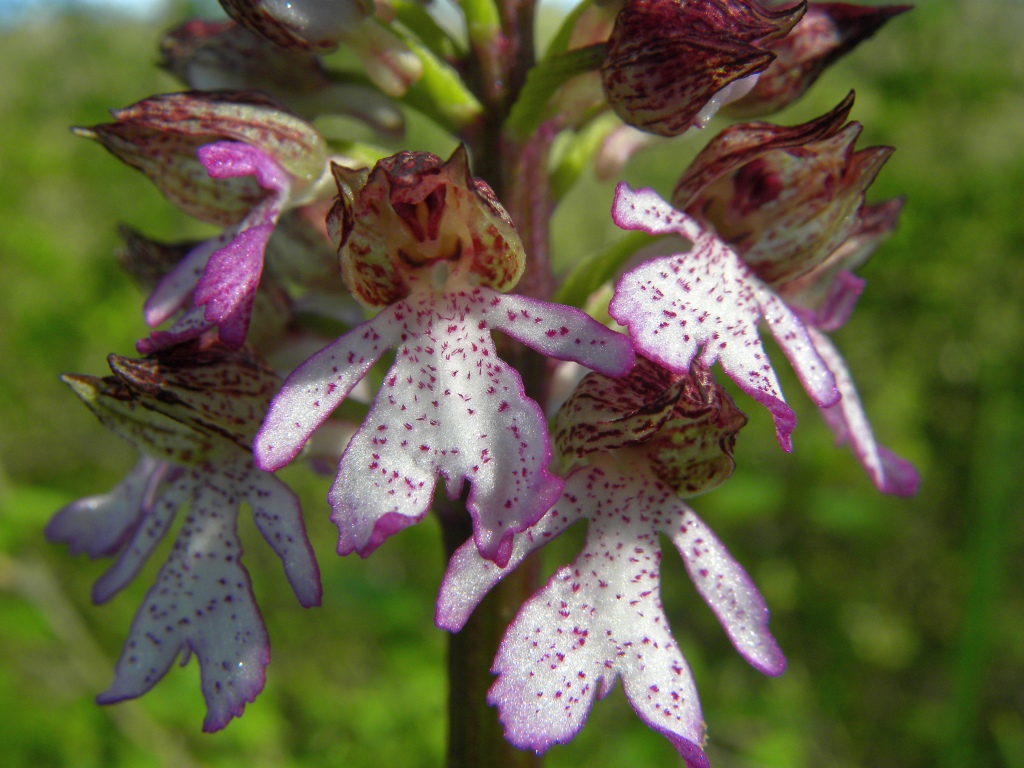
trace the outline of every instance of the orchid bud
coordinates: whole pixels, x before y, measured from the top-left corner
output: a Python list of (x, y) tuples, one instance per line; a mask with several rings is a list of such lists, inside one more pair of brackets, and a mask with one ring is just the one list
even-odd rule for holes
[(391, 96), (399, 96), (423, 73), (422, 64), (414, 52), (386, 26), (374, 21), (372, 0), (221, 0), (221, 4), (230, 16), (240, 24), (285, 50), (317, 53), (333, 50), (343, 41), (361, 61), (369, 78), (385, 93)]
[(511, 220), (486, 183), (471, 176), (465, 149), (459, 146), (447, 162), (426, 152), (402, 152), (378, 162), (372, 171), (354, 171), (332, 164), (340, 195), (327, 220), (332, 237), (338, 244), (343, 280), (360, 302), (372, 307), (385, 306), (406, 296), (414, 282), (437, 279), (440, 271), (446, 274), (464, 273), (475, 284), (505, 292), (516, 284), (524, 268), (524, 250)]
[(649, 359), (638, 356), (635, 368), (624, 377), (616, 379), (594, 373), (586, 376), (556, 416), (554, 432), (556, 444), (564, 458), (574, 459), (602, 451), (627, 452), (640, 465), (648, 466), (657, 479), (686, 497), (709, 491), (729, 478), (734, 468), (733, 451), (736, 435), (748, 420), (703, 366), (695, 365), (687, 376), (677, 375)]
[(222, 8), (237, 22), (286, 50), (326, 51), (334, 49), (351, 29), (372, 14), (373, 6), (372, 0), (221, 0)]
[(625, 122), (643, 130), (667, 136), (677, 135), (694, 126), (703, 126), (721, 105), (744, 95), (754, 83), (747, 78), (766, 69), (775, 56), (762, 45), (785, 35), (798, 21), (807, 5), (803, 2), (779, 11), (766, 10), (751, 0), (708, 0), (698, 3), (681, 0), (630, 0), (618, 15), (601, 70), (605, 93), (613, 109)]
[(852, 94), (826, 116), (802, 125), (786, 128), (763, 123), (739, 124), (720, 133), (695, 159), (679, 181), (673, 194), (673, 205), (712, 227), (762, 280), (774, 286), (796, 279), (821, 264), (857, 229), (865, 192), (890, 154), (891, 148), (875, 147), (855, 152), (853, 148), (862, 127), (856, 121), (843, 125), (853, 102)]
[(800, 97), (829, 66), (874, 34), (890, 19), (911, 9), (910, 5), (887, 6), (859, 6), (842, 3), (810, 3), (806, 13), (786, 37), (766, 43), (765, 47), (777, 57), (766, 70), (761, 73), (756, 84), (748, 94), (725, 107), (725, 111), (729, 116), (743, 118), (759, 117), (777, 112)]
[(151, 97), (124, 109), (112, 111), (115, 122), (74, 130), (77, 134), (97, 141), (118, 158), (146, 174), (167, 198), (190, 214), (210, 223), (228, 225), (237, 223), (270, 193), (253, 175), (213, 178), (198, 156), (198, 148), (221, 139), (229, 139), (247, 143), (267, 155), (291, 174), (299, 185), (319, 179), (326, 165), (326, 143), (311, 125), (284, 110), (275, 102), (257, 93), (185, 92)]
[(388, 136), (401, 136), (405, 121), (399, 109), (376, 89), (362, 84), (333, 82), (320, 62), (314, 55), (301, 50), (284, 50), (263, 37), (231, 21), (223, 22), (191, 20), (171, 31), (161, 42), (161, 65), (192, 89), (207, 91), (228, 90), (260, 90), (279, 100), (298, 113), (309, 117), (329, 113), (347, 114), (361, 120)]

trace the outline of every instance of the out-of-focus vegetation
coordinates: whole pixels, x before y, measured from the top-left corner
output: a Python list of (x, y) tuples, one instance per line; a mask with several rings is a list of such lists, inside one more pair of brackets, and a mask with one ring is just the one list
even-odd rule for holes
[[(773, 611), (772, 627), (791, 664), (782, 678), (764, 679), (736, 655), (671, 553), (665, 560), (665, 604), (702, 691), (714, 768), (1024, 766), (1024, 308), (1024, 4), (1010, 0), (964, 3), (930, 1), (895, 22), (831, 72), (777, 122), (792, 123), (823, 113), (855, 86), (863, 143), (898, 147), (869, 196), (908, 198), (900, 231), (861, 272), (870, 282), (851, 323), (837, 334), (881, 440), (922, 469), (923, 490), (911, 501), (876, 494), (846, 449), (838, 450), (794, 380), (783, 381), (801, 419), (791, 456), (779, 452), (764, 410), (739, 397), (752, 422), (740, 437), (735, 478), (694, 505), (754, 576)], [(403, 531), (367, 561), (337, 558), (324, 497), (328, 481), (295, 468), (284, 474), (301, 492), (324, 577), (324, 607), (299, 609), (274, 558), (250, 528), (243, 528), (248, 563), (274, 646), (266, 690), (241, 719), (216, 736), (201, 735), (202, 706), (196, 664), (172, 672), (143, 700), (101, 709), (91, 699), (106, 686), (135, 608), (162, 562), (160, 550), (133, 585), (105, 607), (88, 605), (89, 584), (105, 567), (43, 542), (42, 529), (53, 510), (78, 497), (108, 490), (133, 463), (132, 450), (104, 431), (57, 379), (59, 372), (103, 373), (108, 352), (130, 353), (142, 329), (139, 294), (111, 259), (117, 221), (169, 240), (203, 232), (164, 201), (143, 177), (67, 131), (67, 125), (100, 123), (107, 110), (177, 86), (151, 65), (162, 26), (68, 16), (0, 31), (0, 712), (0, 758), (5, 766), (435, 766), (443, 756), (444, 636), (432, 627), (432, 598), (443, 567), (437, 531), (431, 522)], [(679, 762), (667, 741), (641, 727), (618, 692), (600, 704), (576, 742), (550, 751), (549, 766), (663, 766)], [(602, 245), (615, 227), (594, 221), (593, 210), (609, 208), (612, 185), (589, 180), (570, 194), (558, 216), (558, 249), (569, 258)], [(697, 145), (683, 139), (635, 159), (625, 178), (667, 191)]]

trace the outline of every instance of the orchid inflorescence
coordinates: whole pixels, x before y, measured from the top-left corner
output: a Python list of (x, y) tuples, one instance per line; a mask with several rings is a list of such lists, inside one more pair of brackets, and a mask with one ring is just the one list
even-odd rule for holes
[[(52, 519), (46, 534), (77, 552), (118, 558), (94, 586), (94, 601), (108, 601), (134, 577), (183, 510), (175, 544), (136, 616), (102, 704), (139, 696), (155, 685), (176, 659), (197, 655), (207, 710), (204, 731), (220, 730), (259, 695), (270, 645), (244, 566), (235, 523), (247, 505), (304, 607), (321, 604), (319, 574), (296, 497), (272, 472), (297, 459), (338, 463), (329, 501), (340, 553), (368, 556), (387, 539), (431, 512), (472, 534), (452, 551), (437, 603), (436, 624), (458, 633), (483, 597), (530, 555), (580, 519), (588, 524), (583, 550), (522, 605), (499, 646), (489, 695), (511, 744), (538, 752), (571, 739), (618, 678), (640, 719), (670, 740), (690, 766), (705, 765), (705, 728), (694, 682), (659, 601), (660, 533), (678, 549), (695, 586), (745, 660), (768, 676), (782, 673), (786, 663), (768, 628), (768, 608), (747, 574), (684, 499), (709, 491), (732, 475), (735, 438), (747, 420), (712, 372), (716, 361), (737, 388), (770, 411), (781, 447), (788, 452), (796, 421), (758, 332), (767, 328), (839, 442), (848, 443), (874, 485), (885, 494), (912, 495), (919, 481), (912, 466), (876, 443), (844, 360), (827, 335), (847, 322), (865, 282), (853, 273), (895, 228), (902, 201), (865, 204), (865, 192), (892, 149), (854, 149), (861, 125), (848, 121), (853, 93), (828, 114), (799, 126), (738, 122), (715, 135), (681, 175), (669, 199), (620, 182), (610, 208), (616, 226), (653, 236), (631, 248), (614, 248), (555, 276), (549, 252), (550, 219), (563, 193), (591, 162), (605, 176), (652, 142), (644, 135), (698, 137), (717, 112), (747, 118), (769, 115), (799, 98), (828, 65), (908, 7), (722, 0), (584, 0), (566, 18), (543, 57), (533, 53), (533, 2), (464, 1), (457, 30), (432, 7), (398, 0), (220, 0), (231, 21), (191, 21), (170, 32), (161, 45), (164, 66), (188, 87), (114, 111), (111, 123), (76, 130), (148, 176), (169, 201), (221, 231), (203, 242), (160, 243), (125, 228), (121, 262), (148, 291), (142, 317), (153, 330), (137, 343), (138, 359), (110, 355), (111, 377), (68, 375), (63, 378), (104, 424), (137, 448), (140, 462), (112, 492), (70, 503)], [(444, 128), (457, 147), (447, 160), (425, 151), (398, 151), (409, 109)], [(312, 120), (341, 113), (378, 141), (327, 139)], [(578, 381), (559, 409), (557, 388)], [(556, 163), (555, 140), (571, 146)]]

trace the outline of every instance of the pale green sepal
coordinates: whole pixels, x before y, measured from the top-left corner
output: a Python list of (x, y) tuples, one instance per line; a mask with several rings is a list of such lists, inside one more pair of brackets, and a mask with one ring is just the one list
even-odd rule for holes
[(401, 101), (430, 118), (453, 134), (458, 134), (465, 128), (478, 120), (483, 115), (484, 109), (480, 102), (470, 91), (457, 71), (438, 57), (425, 45), (408, 34), (396, 29), (409, 49), (417, 56), (422, 65), (422, 76), (410, 85)]
[(608, 135), (612, 130), (621, 125), (619, 118), (611, 112), (604, 112), (588, 122), (570, 137), (559, 156), (551, 176), (551, 200), (555, 205), (572, 188), (584, 170), (592, 166), (594, 158)]
[(545, 56), (546, 57), (561, 53), (567, 50), (574, 30), (577, 23), (584, 12), (592, 6), (594, 0), (583, 0), (565, 17), (561, 25), (549, 44)]
[(572, 50), (548, 57), (532, 69), (527, 76), (526, 82), (516, 102), (513, 106), (506, 124), (506, 129), (514, 138), (522, 140), (530, 136), (545, 119), (547, 112), (546, 108), (549, 101), (559, 88), (575, 76), (598, 70), (604, 60), (606, 46), (602, 43)]

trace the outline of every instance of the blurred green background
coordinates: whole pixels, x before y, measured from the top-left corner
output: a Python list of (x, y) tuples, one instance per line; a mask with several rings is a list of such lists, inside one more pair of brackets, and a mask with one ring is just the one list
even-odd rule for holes
[[(772, 628), (790, 662), (783, 677), (767, 680), (742, 662), (690, 585), (676, 556), (666, 556), (663, 599), (701, 689), (713, 768), (1024, 766), (1024, 309), (1024, 2), (926, 0), (829, 72), (805, 99), (775, 120), (791, 124), (823, 113), (856, 87), (854, 117), (866, 126), (860, 143), (896, 146), (869, 198), (908, 197), (900, 230), (861, 272), (870, 281), (852, 321), (837, 334), (881, 441), (916, 463), (923, 475), (922, 492), (911, 501), (879, 497), (845, 448), (837, 450), (792, 376), (782, 383), (801, 420), (791, 456), (778, 451), (766, 413), (739, 397), (752, 422), (739, 439), (737, 472), (727, 485), (693, 504), (757, 581), (772, 610)], [(160, 32), (182, 16), (147, 23), (71, 9), (0, 27), (0, 679), (0, 761), (5, 766), (437, 766), (443, 758), (444, 635), (432, 627), (432, 602), (443, 565), (434, 521), (406, 530), (365, 561), (338, 558), (324, 500), (328, 481), (298, 468), (282, 474), (300, 490), (325, 581), (324, 608), (299, 609), (273, 557), (242, 515), (246, 559), (274, 646), (266, 690), (242, 718), (217, 735), (202, 735), (197, 666), (175, 669), (144, 699), (101, 709), (91, 699), (106, 686), (133, 613), (162, 561), (161, 550), (131, 587), (102, 608), (88, 604), (89, 586), (105, 567), (45, 543), (41, 531), (52, 512), (72, 499), (110, 489), (133, 463), (133, 451), (105, 431), (56, 378), (60, 372), (103, 373), (108, 352), (130, 353), (142, 332), (139, 294), (110, 257), (119, 220), (165, 240), (203, 233), (156, 194), (146, 180), (66, 128), (104, 121), (107, 110), (177, 86), (152, 66)], [(618, 691), (596, 706), (589, 724), (572, 744), (550, 750), (548, 766), (641, 767), (679, 764), (674, 749), (639, 723)], [(616, 234), (610, 220), (594, 221), (593, 210), (609, 208), (612, 186), (587, 178), (558, 211), (557, 245), (569, 257), (597, 248)], [(634, 160), (625, 178), (667, 191), (699, 144), (683, 139)], [(573, 543), (560, 543), (550, 562), (571, 556)]]

